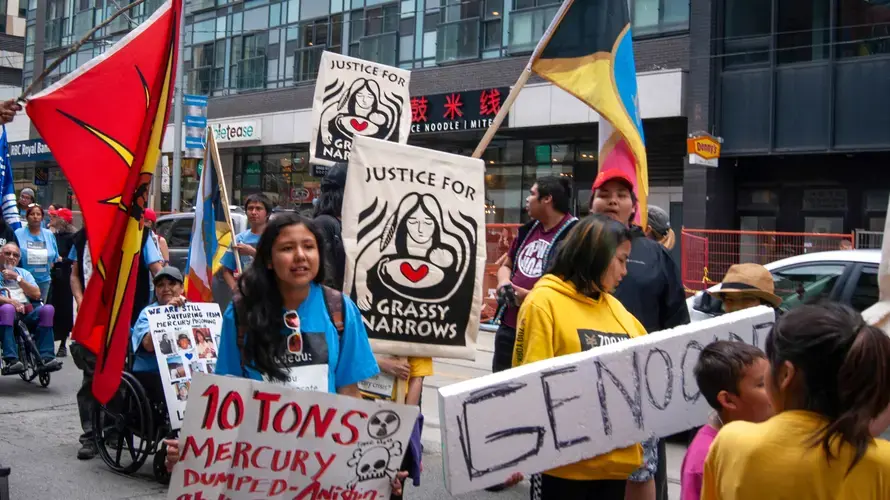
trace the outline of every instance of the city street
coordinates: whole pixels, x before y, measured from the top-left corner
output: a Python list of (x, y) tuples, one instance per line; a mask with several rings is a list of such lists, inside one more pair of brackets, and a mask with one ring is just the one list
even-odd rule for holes
[[(10, 486), (10, 499), (119, 500), (158, 500), (166, 498), (166, 488), (155, 482), (151, 474), (150, 462), (136, 475), (129, 477), (112, 473), (98, 458), (88, 461), (76, 460), (80, 428), (74, 394), (81, 382), (80, 374), (70, 357), (64, 359), (65, 364), (62, 371), (54, 373), (49, 388), (42, 389), (35, 383), (29, 384), (16, 377), (0, 377), (0, 465), (11, 467)], [(436, 392), (438, 387), (488, 373), (491, 361), (492, 335), (484, 333), (480, 336), (479, 355), (475, 363), (451, 360), (436, 362), (436, 375), (427, 379), (423, 402), (426, 425), (424, 433), (425, 449), (422, 493), (408, 491), (408, 497), (433, 500), (451, 498), (445, 489), (442, 472)], [(678, 474), (684, 448), (669, 444), (670, 499), (679, 499)], [(461, 497), (469, 500), (482, 499), (516, 500), (529, 498), (527, 483), (506, 492), (469, 494)]]

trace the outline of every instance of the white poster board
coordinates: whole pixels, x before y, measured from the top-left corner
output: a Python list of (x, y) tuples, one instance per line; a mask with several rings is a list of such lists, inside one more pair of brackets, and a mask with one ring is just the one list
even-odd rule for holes
[(349, 164), (342, 214), (342, 237), (346, 254), (344, 289), (360, 308), (374, 352), (401, 356), (475, 359), (475, 347), (482, 302), (482, 284), (486, 254), (484, 230), (484, 164), (481, 160), (405, 145), (360, 137), (355, 142)]
[(456, 495), (501, 483), (515, 472), (537, 473), (590, 458), (646, 440), (651, 436), (667, 436), (705, 423), (711, 409), (698, 390), (693, 370), (703, 346), (717, 340), (742, 341), (762, 348), (775, 319), (774, 311), (765, 306), (755, 308), (596, 348), (584, 352), (546, 360), (448, 386), (439, 390), (439, 404), (443, 443), (446, 486), (451, 494)]
[(247, 379), (199, 374), (192, 380), (193, 390), (198, 403), (191, 406), (180, 436), (181, 460), (174, 468), (168, 495), (169, 500), (225, 498), (231, 500), (264, 498), (279, 499), (389, 499), (392, 479), (400, 468), (419, 410), (415, 407), (372, 401), (326, 393), (292, 390), (278, 384), (270, 384)]
[(326, 51), (322, 55), (314, 96), (312, 120), (313, 131), (310, 143), (310, 162), (329, 166), (335, 163), (348, 161), (352, 149), (354, 137), (369, 137), (399, 143), (406, 143), (411, 126), (410, 85), (410, 71)]
[(159, 306), (148, 310), (147, 317), (157, 359), (171, 426), (172, 429), (181, 429), (192, 377), (196, 373), (214, 373), (218, 355), (219, 338), (221, 334), (222, 318), (219, 305), (215, 303), (190, 303), (181, 307)]

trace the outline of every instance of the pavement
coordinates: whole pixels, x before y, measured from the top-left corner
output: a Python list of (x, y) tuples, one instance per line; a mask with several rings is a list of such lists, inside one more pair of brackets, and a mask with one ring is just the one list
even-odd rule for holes
[[(52, 380), (48, 388), (40, 388), (36, 383), (25, 383), (17, 376), (0, 377), (0, 465), (13, 469), (9, 478), (10, 499), (63, 500), (160, 500), (166, 498), (166, 487), (154, 482), (150, 461), (134, 476), (123, 476), (112, 472), (98, 458), (87, 461), (77, 461), (78, 437), (81, 432), (75, 399), (75, 394), (81, 383), (81, 375), (68, 356), (61, 371), (52, 374)], [(425, 447), (422, 489), (414, 492), (409, 486), (405, 497), (432, 500), (453, 498), (444, 488), (437, 391), (440, 387), (489, 373), (493, 349), (492, 333), (480, 332), (478, 358), (473, 362), (458, 360), (439, 360), (435, 362), (435, 375), (425, 379), (423, 398), (425, 425), (423, 436)], [(668, 443), (669, 496), (671, 500), (679, 500), (679, 471), (685, 448), (679, 445)], [(516, 500), (528, 498), (528, 486), (524, 483), (507, 491), (498, 493), (481, 492), (463, 495), (459, 498), (470, 500)]]

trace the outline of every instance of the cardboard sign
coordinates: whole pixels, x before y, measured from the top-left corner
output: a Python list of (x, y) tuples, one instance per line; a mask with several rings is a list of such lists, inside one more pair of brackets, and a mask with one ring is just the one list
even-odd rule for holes
[(361, 310), (374, 352), (402, 356), (474, 359), (482, 299), (482, 283), (486, 256), (484, 214), (484, 166), (481, 160), (410, 146), (361, 137), (356, 139), (349, 165), (342, 214), (342, 236), (346, 253), (345, 289)]
[(180, 438), (181, 460), (174, 469), (168, 495), (168, 500), (226, 499), (230, 500), (263, 498), (280, 499), (389, 499), (392, 479), (400, 468), (419, 409), (385, 402), (374, 402), (334, 394), (291, 390), (281, 385), (264, 383), (247, 379), (200, 374), (192, 380), (193, 397), (199, 400), (191, 406)]
[(406, 143), (411, 125), (411, 112), (409, 87), (410, 71), (325, 51), (322, 56), (315, 91), (312, 120), (313, 132), (310, 144), (310, 162), (330, 166), (337, 162), (345, 162), (349, 159), (355, 137), (369, 137), (399, 143)]
[(160, 372), (170, 422), (173, 429), (181, 429), (192, 377), (196, 373), (214, 373), (218, 355), (219, 338), (221, 334), (222, 318), (219, 305), (215, 303), (190, 303), (181, 307), (161, 306), (149, 309), (147, 316)]
[(772, 309), (762, 306), (601, 347), (584, 352), (549, 359), (439, 389), (439, 405), (442, 430), (446, 486), (450, 493), (456, 495), (501, 483), (514, 472), (535, 473), (574, 463), (643, 441), (652, 436), (667, 436), (705, 423), (711, 409), (698, 390), (693, 371), (702, 347), (716, 340), (734, 340), (748, 343), (762, 348), (775, 317)]

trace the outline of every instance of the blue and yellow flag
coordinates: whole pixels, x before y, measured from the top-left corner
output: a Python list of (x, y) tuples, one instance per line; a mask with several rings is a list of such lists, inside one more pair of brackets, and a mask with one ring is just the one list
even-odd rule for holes
[(638, 94), (629, 12), (626, 0), (565, 0), (532, 57), (531, 70), (586, 103), (600, 115), (600, 171), (615, 168), (623, 170), (631, 178), (636, 180), (634, 187), (639, 203), (637, 214), (643, 227), (646, 223), (648, 184), (647, 162), (642, 121), (639, 111)]

